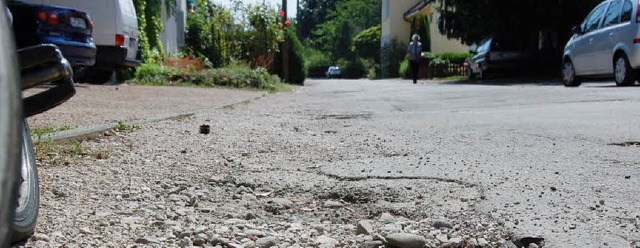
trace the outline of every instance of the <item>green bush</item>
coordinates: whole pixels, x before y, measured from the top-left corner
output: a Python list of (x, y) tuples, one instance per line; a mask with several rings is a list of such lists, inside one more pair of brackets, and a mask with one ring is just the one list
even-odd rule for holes
[(316, 49), (310, 44), (307, 39), (303, 47), (303, 55), (305, 59), (305, 70), (308, 77), (325, 77), (325, 73), (328, 67), (334, 65), (331, 60), (328, 54)]
[(408, 58), (404, 58), (406, 59), (400, 63), (399, 70), (399, 76), (405, 79), (411, 78), (410, 77), (410, 73), (409, 62)]
[(357, 79), (362, 78), (366, 76), (367, 70), (365, 63), (362, 59), (346, 60), (342, 59), (338, 61), (338, 65), (341, 69), (343, 78), (353, 79)]
[(442, 53), (444, 54), (439, 54), (438, 57), (451, 63), (457, 64), (461, 64), (467, 61), (471, 56), (471, 54), (469, 53)]
[[(290, 29), (286, 33), (288, 41), (289, 65), (289, 82), (286, 83), (294, 84), (303, 85), (307, 75), (305, 68), (305, 62), (303, 58), (303, 48), (294, 31)], [(282, 67), (282, 51), (284, 51), (284, 44), (280, 44), (280, 52), (276, 54), (273, 65), (275, 74), (279, 75), (284, 80), (284, 71)]]
[(374, 60), (377, 64), (380, 59), (380, 53), (381, 31), (381, 24), (362, 31), (353, 38), (352, 46), (352, 50), (356, 52), (357, 55), (363, 58)]
[(270, 75), (268, 71), (264, 68), (252, 69), (248, 66), (233, 66), (226, 68), (212, 69), (195, 72), (189, 72), (184, 69), (174, 67), (151, 64), (144, 64), (139, 66), (134, 79), (129, 82), (134, 84), (151, 85), (193, 85), (209, 87), (220, 86), (239, 88), (255, 88), (267, 90), (275, 90), (282, 81), (276, 76)]

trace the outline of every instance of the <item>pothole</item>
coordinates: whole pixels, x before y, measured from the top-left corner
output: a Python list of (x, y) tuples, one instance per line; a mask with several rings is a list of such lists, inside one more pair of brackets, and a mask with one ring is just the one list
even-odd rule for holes
[(627, 141), (629, 142), (615, 143), (609, 143), (608, 145), (614, 146), (629, 147), (640, 147), (640, 141)]

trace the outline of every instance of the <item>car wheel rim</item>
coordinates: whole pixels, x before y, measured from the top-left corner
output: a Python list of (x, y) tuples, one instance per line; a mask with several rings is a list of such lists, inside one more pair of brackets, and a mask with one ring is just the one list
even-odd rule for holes
[(563, 70), (563, 78), (565, 83), (568, 83), (573, 81), (574, 77), (574, 70), (572, 65), (570, 62), (566, 62), (564, 65)]
[(617, 83), (621, 83), (625, 80), (626, 74), (626, 62), (624, 58), (623, 57), (619, 57), (616, 63), (615, 72), (616, 81)]

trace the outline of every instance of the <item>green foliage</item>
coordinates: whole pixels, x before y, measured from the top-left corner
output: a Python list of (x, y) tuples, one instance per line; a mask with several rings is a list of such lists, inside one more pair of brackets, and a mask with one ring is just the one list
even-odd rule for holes
[(164, 7), (171, 16), (175, 10), (176, 0), (169, 0), (165, 1), (161, 0), (133, 0), (134, 6), (135, 7), (138, 20), (138, 28), (139, 30), (138, 35), (140, 48), (142, 49), (142, 59), (146, 62), (159, 62), (165, 57), (160, 38), (160, 34), (163, 30), (163, 26), (161, 18), (161, 10), (164, 1)]
[(399, 72), (401, 62), (405, 59), (406, 53), (406, 49), (405, 44), (394, 39), (382, 47), (381, 56), (381, 70), (383, 78), (391, 78), (399, 76), (398, 72)]
[(124, 123), (126, 122), (122, 121), (118, 121), (117, 125), (115, 129), (120, 132), (122, 132), (129, 133), (134, 131), (138, 129), (140, 127), (136, 125), (129, 125)]
[(378, 64), (380, 60), (380, 53), (381, 31), (381, 25), (377, 25), (363, 31), (356, 35), (353, 39), (353, 49), (359, 57), (367, 59), (372, 59)]
[(303, 51), (303, 56), (305, 59), (305, 68), (306, 74), (310, 77), (324, 77), (324, 74), (328, 67), (333, 65), (329, 55), (310, 46), (304, 46)]
[(449, 63), (461, 64), (467, 61), (471, 56), (471, 54), (469, 53), (445, 53), (437, 55), (444, 60), (451, 62)]
[(331, 54), (334, 61), (342, 58), (352, 60), (351, 43), (355, 35), (366, 29), (381, 23), (381, 5), (379, 0), (351, 0), (349, 1), (338, 1), (327, 14), (325, 22), (320, 23), (316, 23), (317, 27), (313, 32), (313, 41), (312, 45), (316, 48)]
[(232, 15), (226, 9), (217, 7), (206, 0), (196, 0), (195, 4), (194, 12), (187, 15), (187, 31), (185, 39), (185, 53), (199, 56), (206, 57), (213, 67), (222, 67), (229, 63), (232, 48), (230, 44), (229, 37), (236, 32), (222, 32), (233, 25)]
[(343, 78), (353, 79), (357, 79), (365, 77), (368, 71), (364, 60), (360, 59), (351, 59), (353, 60), (340, 59), (337, 64), (341, 69)]
[(317, 29), (319, 24), (325, 23), (327, 21), (328, 15), (335, 7), (337, 3), (342, 0), (300, 0), (300, 10), (298, 11), (296, 19), (298, 23), (299, 33), (301, 40), (313, 40), (317, 39), (317, 36), (313, 35), (312, 31)]
[(551, 31), (560, 37), (559, 44), (563, 44), (569, 38), (571, 27), (579, 24), (594, 6), (601, 2), (601, 0), (566, 0), (562, 1), (552, 0), (521, 1), (485, 0), (470, 1), (466, 0), (439, 0), (441, 17), (438, 21), (439, 31), (451, 38), (459, 38), (469, 44), (480, 41), (488, 35), (502, 35), (512, 37), (520, 37), (525, 46), (534, 48), (537, 44), (538, 33), (542, 31)]
[(177, 85), (186, 86), (193, 85), (207, 87), (211, 87), (220, 86), (238, 88), (255, 88), (267, 90), (275, 90), (281, 82), (279, 77), (270, 75), (268, 71), (264, 68), (251, 69), (250, 66), (242, 64), (231, 65), (225, 68), (204, 70), (197, 72), (190, 72), (181, 68), (151, 64), (142, 64), (136, 72), (136, 78), (130, 82), (134, 84), (151, 85)]
[[(303, 54), (303, 48), (301, 43), (298, 39), (295, 33), (292, 29), (288, 29), (286, 33), (288, 41), (288, 48), (287, 46), (289, 57), (289, 81), (286, 83), (294, 84), (303, 85), (307, 74), (305, 67), (305, 62)], [(274, 67), (276, 74), (280, 76), (280, 78), (285, 79), (284, 75), (284, 71), (282, 67), (282, 53), (285, 49), (284, 47), (284, 43), (281, 44), (280, 52), (276, 55), (274, 61)]]
[(418, 34), (421, 38), (420, 42), (422, 43), (423, 51), (431, 52), (431, 44), (430, 27), (429, 18), (425, 15), (419, 14), (414, 16), (412, 20), (411, 27), (411, 31), (410, 36), (408, 40), (411, 40), (411, 36), (414, 34)]
[(261, 67), (269, 69), (271, 67), (276, 55), (279, 51), (279, 45), (284, 39), (283, 25), (281, 24), (280, 19), (276, 10), (266, 8), (262, 5), (250, 6), (247, 9), (249, 23), (251, 28), (248, 32), (249, 37), (247, 41), (249, 46), (249, 58), (253, 67)]
[(410, 69), (409, 62), (408, 58), (405, 58), (400, 64), (398, 72), (399, 76), (403, 78), (404, 79), (408, 79), (410, 76)]

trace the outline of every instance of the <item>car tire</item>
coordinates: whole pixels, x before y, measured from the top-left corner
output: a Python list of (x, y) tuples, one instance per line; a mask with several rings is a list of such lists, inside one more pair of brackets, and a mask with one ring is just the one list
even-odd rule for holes
[(617, 86), (630, 86), (634, 84), (636, 79), (636, 75), (634, 70), (630, 67), (629, 62), (627, 58), (624, 54), (619, 54), (614, 61), (614, 73), (615, 81)]
[(31, 138), (27, 122), (25, 119), (22, 123), (22, 144), (21, 148), (22, 152), (21, 161), (21, 176), (17, 183), (18, 190), (18, 194), (16, 198), (16, 207), (11, 229), (11, 238), (12, 242), (16, 242), (26, 240), (33, 234), (38, 216), (40, 199), (39, 190), (39, 182), (36, 161), (33, 144)]
[(573, 64), (570, 59), (569, 61), (568, 59), (563, 62), (562, 73), (563, 75), (562, 80), (565, 87), (575, 87), (580, 86), (581, 82), (582, 82), (580, 78), (576, 76), (575, 72), (575, 68)]

